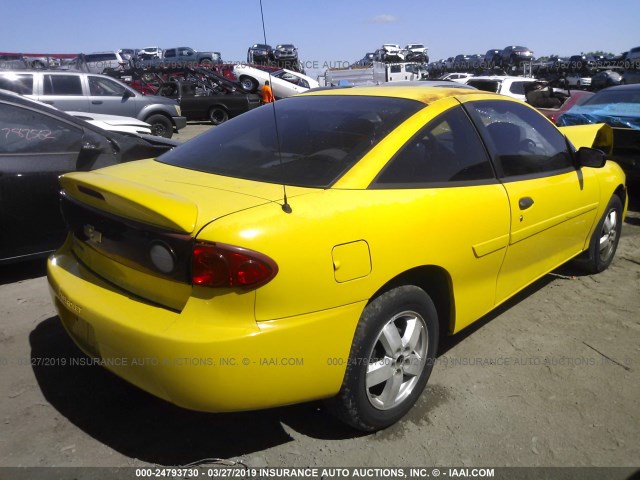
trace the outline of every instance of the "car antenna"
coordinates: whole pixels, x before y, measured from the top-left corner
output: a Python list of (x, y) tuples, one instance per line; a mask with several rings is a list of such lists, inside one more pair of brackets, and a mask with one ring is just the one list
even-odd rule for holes
[[(282, 158), (282, 154), (280, 138), (276, 113), (275, 100), (271, 102), (273, 111), (274, 121), (276, 136), (279, 159), (281, 169), (283, 165)], [(286, 190), (286, 184), (284, 183), (282, 184), (283, 190), (283, 203), (281, 207), (285, 213), (292, 213), (292, 208), (288, 202)], [(262, 0), (260, 0), (260, 7), (262, 24), (264, 41), (265, 45), (267, 44), (267, 40), (266, 33), (263, 10)], [(267, 73), (268, 73), (269, 79), (269, 83), (272, 84), (271, 75), (270, 69)]]

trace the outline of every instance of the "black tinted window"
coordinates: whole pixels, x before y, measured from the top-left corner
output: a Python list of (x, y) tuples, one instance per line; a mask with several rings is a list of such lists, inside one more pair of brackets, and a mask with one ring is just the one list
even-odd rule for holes
[(467, 82), (467, 84), (481, 90), (496, 93), (498, 93), (500, 86), (500, 82), (493, 80), (474, 80), (472, 79)]
[(80, 151), (80, 145), (82, 134), (80, 129), (66, 123), (32, 110), (14, 105), (0, 103), (0, 154), (33, 153), (63, 153), (73, 151)]
[(44, 95), (83, 95), (82, 90), (80, 76), (78, 75), (44, 75)]
[(328, 187), (401, 122), (423, 107), (423, 103), (411, 100), (394, 98), (355, 96), (302, 96), (279, 101), (275, 106), (277, 129), (274, 120), (274, 106), (266, 105), (246, 113), (217, 127), (162, 156), (158, 161), (214, 174), (282, 184), (316, 187)]
[(416, 184), (471, 182), (495, 179), (494, 173), (482, 143), (469, 119), (461, 107), (457, 107), (442, 114), (433, 120), (408, 142), (383, 170), (374, 183), (374, 188), (415, 188)]
[(24, 95), (29, 95), (33, 94), (33, 75), (29, 74), (19, 74), (7, 73), (7, 74), (0, 76), (0, 88)]
[(524, 86), (528, 83), (533, 83), (531, 82), (523, 82), (515, 81), (514, 83), (513, 81), (509, 89), (510, 92), (515, 94), (524, 95), (525, 93)]
[(88, 62), (109, 62), (115, 60), (117, 60), (117, 57), (115, 53), (106, 53), (102, 54), (91, 54), (85, 55), (85, 61)]
[(479, 121), (487, 136), (505, 177), (555, 172), (573, 168), (573, 162), (564, 136), (544, 117), (535, 110), (519, 103), (508, 101), (479, 101), (466, 104), (477, 113)]

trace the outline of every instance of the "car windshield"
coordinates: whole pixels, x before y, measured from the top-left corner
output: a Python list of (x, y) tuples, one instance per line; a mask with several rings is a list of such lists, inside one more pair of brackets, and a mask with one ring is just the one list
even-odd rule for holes
[(605, 104), (628, 103), (640, 104), (640, 88), (636, 89), (628, 90), (615, 90), (603, 91), (598, 93), (583, 103), (583, 105), (598, 105)]
[(341, 95), (337, 96), (301, 96), (278, 101), (276, 105), (265, 105), (229, 121), (186, 143), (157, 159), (160, 162), (203, 172), (244, 179), (307, 187), (328, 188), (401, 122), (426, 105), (418, 101), (398, 98)]

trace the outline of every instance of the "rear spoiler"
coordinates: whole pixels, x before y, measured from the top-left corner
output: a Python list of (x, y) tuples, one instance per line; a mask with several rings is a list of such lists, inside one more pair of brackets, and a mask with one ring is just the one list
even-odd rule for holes
[[(94, 208), (132, 220), (145, 223), (180, 233), (190, 233), (194, 231), (198, 212), (196, 204), (181, 196), (168, 192), (161, 191), (146, 185), (142, 182), (109, 175), (108, 167), (99, 171), (85, 172), (73, 172), (62, 175), (59, 180), (66, 196), (80, 201)], [(142, 164), (137, 162), (129, 162), (127, 166), (132, 167), (135, 163)]]
[(613, 128), (606, 124), (588, 124), (573, 126), (559, 127), (559, 129), (578, 150), (581, 147), (588, 147), (598, 149), (604, 152), (607, 156), (611, 155), (613, 148)]

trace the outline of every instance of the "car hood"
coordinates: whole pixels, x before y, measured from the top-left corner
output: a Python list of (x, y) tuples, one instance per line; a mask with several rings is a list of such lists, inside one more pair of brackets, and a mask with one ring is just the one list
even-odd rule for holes
[(569, 140), (576, 148), (585, 147), (601, 149), (605, 154), (610, 155), (613, 149), (613, 131), (611, 127), (605, 124), (588, 124), (590, 125), (567, 126), (558, 128)]
[(626, 128), (630, 128), (640, 130), (640, 104), (636, 103), (617, 103), (615, 104), (583, 105), (575, 106), (561, 116), (558, 120), (558, 124), (563, 126), (599, 123), (605, 123), (613, 127)]
[[(280, 210), (283, 200), (283, 186), (199, 172), (157, 162), (153, 160), (141, 160), (89, 172), (73, 172), (59, 178), (66, 195), (105, 212), (179, 233), (195, 234), (205, 225), (219, 218), (240, 211), (271, 203)], [(287, 196), (292, 197), (318, 190), (298, 187), (287, 187)]]

